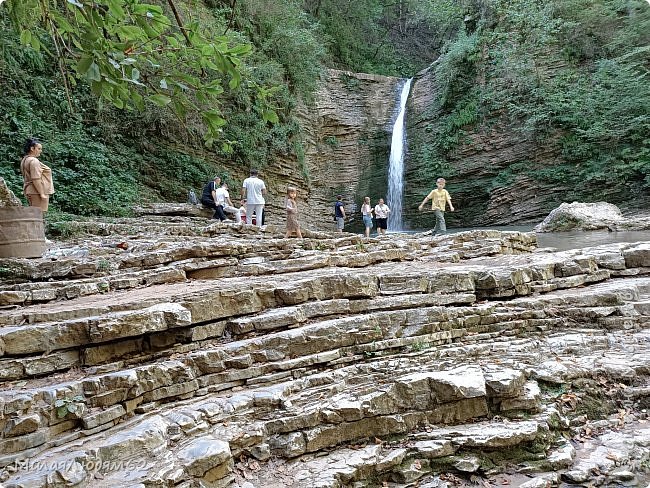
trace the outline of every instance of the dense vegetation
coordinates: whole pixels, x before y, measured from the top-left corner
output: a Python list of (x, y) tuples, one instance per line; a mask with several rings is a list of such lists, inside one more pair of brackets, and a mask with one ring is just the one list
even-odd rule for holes
[[(292, 112), (297, 94), (311, 92), (316, 77), (295, 78), (290, 70), (294, 67), (296, 52), (308, 57), (301, 64), (312, 70), (320, 66), (318, 43), (312, 51), (299, 46), (299, 39), (288, 38), (274, 45), (274, 49), (283, 46), (286, 51), (274, 57), (266, 53), (261, 42), (240, 68), (246, 83), (226, 89), (220, 98), (220, 113), (229, 123), (222, 128), (220, 139), (210, 149), (204, 145), (205, 125), (197, 113), (190, 113), (182, 123), (174, 113), (166, 108), (149, 105), (139, 111), (121, 110), (98, 101), (88, 84), (82, 82), (70, 88), (72, 97), (68, 98), (64, 79), (60, 75), (49, 37), (42, 29), (34, 28), (32, 32), (39, 37), (40, 50), (22, 45), (4, 6), (0, 10), (0, 88), (4, 94), (0, 101), (0, 173), (15, 191), (21, 187), (18, 166), (23, 142), (30, 135), (44, 140), (43, 160), (52, 164), (56, 186), (54, 209), (79, 214), (124, 214), (133, 203), (145, 199), (184, 199), (188, 188), (197, 188), (217, 172), (229, 179), (229, 171), (240, 165), (263, 167), (275, 158), (289, 154), (300, 154), (299, 126)], [(275, 32), (256, 33), (255, 29), (232, 30), (230, 10), (197, 2), (182, 2), (184, 18), (198, 20), (204, 32), (229, 37), (234, 45), (251, 45), (254, 39), (270, 41), (281, 36), (281, 26), (277, 19), (268, 23)], [(264, 118), (262, 111), (269, 106), (276, 107), (279, 120), (274, 125)], [(264, 108), (259, 102), (259, 86), (269, 88)], [(295, 19), (296, 29), (300, 30), (301, 20)], [(308, 33), (312, 26), (305, 26), (302, 31)], [(250, 24), (255, 17), (246, 17)]]
[(454, 177), (462, 184), (463, 177), (449, 161), (449, 156), (467, 143), (467, 134), (487, 133), (498, 123), (502, 135), (530, 141), (533, 147), (554, 149), (552, 158), (536, 160), (534, 154), (501, 170), (481, 190), (471, 189), (475, 198), (486, 202), (491, 188), (510, 185), (516, 175), (528, 175), (542, 186), (557, 185), (567, 189), (564, 200), (605, 200), (631, 207), (647, 205), (650, 191), (650, 5), (644, 0), (486, 0), (467, 5), (469, 14), (458, 22), (457, 37), (445, 46), (444, 55), (434, 69), (439, 91), (436, 102), (430, 108), (430, 116), (436, 120), (412, 147), (411, 157), (427, 170), (420, 176), (428, 180), (442, 173)]
[[(188, 188), (198, 187), (216, 171), (230, 178), (231, 172), (254, 165), (262, 167), (282, 157), (300, 162), (303, 154), (301, 128), (296, 116), (298, 104), (311, 102), (323, 66), (398, 76), (411, 76), (441, 56), (433, 68), (439, 87), (431, 111), (437, 121), (427, 128), (427, 136), (411, 147), (411, 157), (424, 162), (426, 179), (443, 172), (454, 177), (448, 156), (465, 142), (465, 134), (491, 126), (498, 119), (507, 119), (518, 137), (530, 139), (540, 145), (556, 144), (558, 156), (550, 166), (523, 161), (496, 174), (492, 186), (509, 184), (514, 174), (524, 172), (543, 182), (572, 181), (573, 198), (588, 199), (596, 187), (606, 185), (613, 202), (627, 202), (644, 196), (650, 186), (650, 87), (650, 5), (642, 0), (175, 0), (184, 19), (197, 23), (205, 39), (226, 37), (228, 45), (252, 47), (240, 67), (242, 84), (225, 85), (218, 102), (219, 115), (226, 121), (214, 146), (205, 146), (205, 125), (198, 114), (189, 113), (182, 123), (167, 107), (146, 106), (140, 111), (121, 110), (100, 102), (85, 82), (72, 87), (70, 101), (47, 33), (34, 27), (32, 33), (49, 52), (22, 45), (3, 4), (0, 10), (0, 173), (16, 191), (21, 187), (17, 169), (22, 141), (29, 135), (45, 140), (44, 161), (52, 163), (57, 189), (54, 208), (78, 214), (123, 214), (133, 202), (152, 199), (182, 200)], [(167, 1), (149, 0), (170, 17)], [(277, 115), (276, 119), (263, 116), (270, 106)], [(265, 88), (264, 105), (259, 101), (260, 86)]]

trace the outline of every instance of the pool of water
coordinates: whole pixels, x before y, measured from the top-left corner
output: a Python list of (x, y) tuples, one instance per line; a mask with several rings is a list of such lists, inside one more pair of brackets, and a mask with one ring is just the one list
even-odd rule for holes
[(586, 232), (570, 231), (572, 232), (554, 233), (537, 233), (538, 247), (551, 247), (563, 250), (568, 249), (575, 249), (614, 243), (620, 243), (650, 241), (650, 231), (628, 231), (620, 232), (594, 231)]
[[(561, 250), (576, 249), (601, 245), (605, 244), (635, 242), (650, 241), (650, 231), (626, 231), (620, 232), (598, 231), (567, 231), (569, 232), (537, 233), (538, 248), (555, 248)], [(452, 228), (448, 229), (448, 234), (480, 229), (485, 230), (532, 232), (534, 226), (503, 226), (483, 227), (461, 228)], [(414, 230), (407, 233), (412, 233), (419, 232)]]

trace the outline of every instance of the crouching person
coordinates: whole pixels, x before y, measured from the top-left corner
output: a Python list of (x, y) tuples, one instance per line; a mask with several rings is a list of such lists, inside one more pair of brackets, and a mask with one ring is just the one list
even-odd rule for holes
[(223, 212), (230, 214), (234, 214), (234, 223), (241, 223), (241, 216), (240, 209), (235, 207), (232, 203), (229, 195), (227, 183), (224, 182), (215, 192), (215, 200), (216, 204), (222, 208)]

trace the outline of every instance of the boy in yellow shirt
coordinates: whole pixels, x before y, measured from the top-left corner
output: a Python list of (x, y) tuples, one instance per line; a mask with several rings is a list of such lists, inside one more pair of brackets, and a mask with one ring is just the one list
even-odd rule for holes
[(431, 191), (425, 198), (419, 206), (417, 210), (422, 211), (425, 204), (429, 199), (433, 202), (431, 208), (434, 212), (436, 221), (434, 229), (434, 234), (442, 234), (446, 233), (446, 225), (444, 215), (447, 203), (449, 204), (449, 208), (453, 213), (454, 210), (449, 193), (444, 188), (447, 181), (443, 178), (438, 178), (436, 181), (437, 188)]

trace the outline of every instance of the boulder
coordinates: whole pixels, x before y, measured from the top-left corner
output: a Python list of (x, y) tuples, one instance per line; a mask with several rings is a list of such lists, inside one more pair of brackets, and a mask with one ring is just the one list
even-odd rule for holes
[(539, 224), (534, 228), (535, 232), (557, 232), (577, 230), (583, 231), (598, 230), (620, 231), (643, 230), (650, 230), (650, 217), (646, 215), (635, 216), (628, 218), (624, 216), (619, 208), (615, 205), (604, 202), (586, 203), (575, 202), (571, 203), (563, 203), (555, 209)]
[(0, 177), (0, 207), (11, 207), (22, 206), (21, 202), (7, 185), (4, 179)]
[(623, 216), (619, 208), (615, 205), (604, 202), (588, 203), (574, 202), (572, 203), (563, 203), (546, 217), (543, 222), (535, 227), (535, 232), (551, 232), (577, 230), (588, 230), (607, 229), (617, 222), (623, 220)]

